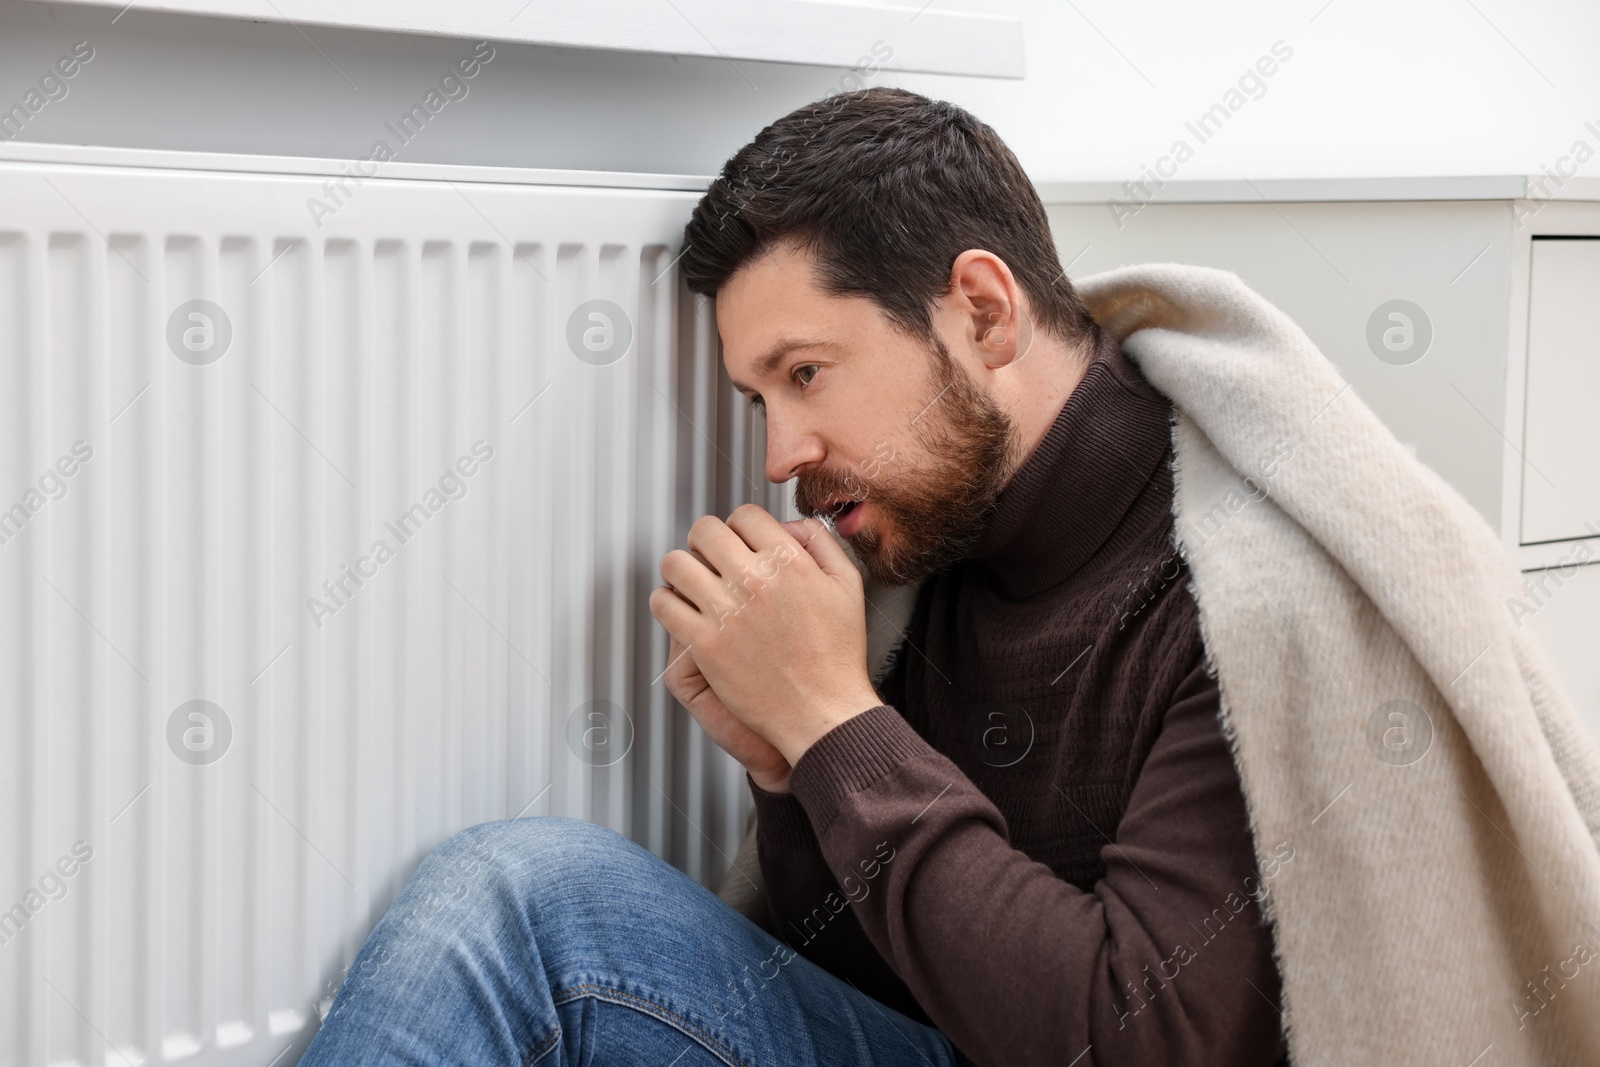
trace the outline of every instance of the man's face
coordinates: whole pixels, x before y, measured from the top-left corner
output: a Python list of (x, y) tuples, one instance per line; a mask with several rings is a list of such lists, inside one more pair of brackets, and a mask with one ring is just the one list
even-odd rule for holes
[(971, 345), (970, 336), (936, 311), (932, 345), (895, 328), (872, 299), (828, 294), (818, 286), (810, 255), (783, 243), (741, 269), (719, 291), (715, 309), (728, 373), (742, 392), (764, 404), (767, 426), (766, 477), (776, 484), (796, 477), (795, 502), (802, 516), (832, 519), (876, 581), (894, 586), (915, 583), (961, 559), (985, 527), (997, 495), (1018, 461), (1014, 424), (950, 354), (951, 347)]

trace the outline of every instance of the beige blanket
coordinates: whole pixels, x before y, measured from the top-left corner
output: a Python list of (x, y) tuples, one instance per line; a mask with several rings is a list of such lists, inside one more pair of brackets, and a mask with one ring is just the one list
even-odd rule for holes
[[(1190, 567), (1203, 635), (1221, 689), (1223, 722), (1240, 772), (1263, 872), (1272, 871), (1265, 902), (1284, 984), (1284, 1023), (1295, 1064), (1600, 1065), (1600, 755), (1562, 691), (1536, 619), (1508, 608), (1525, 595), (1518, 574), (1492, 530), (1461, 496), (1398, 442), (1296, 325), (1229, 272), (1178, 265), (1146, 265), (1096, 274), (1077, 283), (1099, 323), (1113, 332), (1148, 380), (1175, 402), (1175, 535)], [(908, 620), (916, 590), (868, 582), (869, 656), (877, 678)], [(722, 895), (754, 916), (759, 881), (751, 827)]]

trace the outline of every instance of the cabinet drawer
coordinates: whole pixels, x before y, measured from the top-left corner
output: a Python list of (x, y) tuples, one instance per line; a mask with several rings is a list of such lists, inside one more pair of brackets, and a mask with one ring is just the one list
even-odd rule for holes
[(1535, 238), (1532, 242), (1522, 496), (1521, 543), (1532, 544), (1600, 535), (1600, 320), (1600, 238)]

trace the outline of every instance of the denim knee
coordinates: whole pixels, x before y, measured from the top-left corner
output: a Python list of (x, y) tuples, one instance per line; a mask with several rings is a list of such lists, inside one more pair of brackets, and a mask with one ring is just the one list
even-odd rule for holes
[(430, 851), (406, 885), (399, 899), (388, 909), (343, 980), (333, 1014), (339, 1014), (368, 995), (390, 990), (416, 974), (436, 971), (453, 960), (473, 971), (478, 961), (503, 951), (505, 930), (549, 929), (574, 917), (567, 908), (545, 906), (560, 896), (565, 879), (637, 847), (610, 829), (572, 819), (537, 817), (485, 823), (455, 833)]
[(551, 816), (485, 822), (452, 834), (431, 851), (416, 875), (417, 889), (424, 899), (442, 905), (466, 900), (485, 910), (510, 901), (537, 901), (545, 895), (539, 891), (544, 880), (620, 876), (625, 870), (634, 878), (653, 859), (647, 851), (612, 829), (582, 820)]

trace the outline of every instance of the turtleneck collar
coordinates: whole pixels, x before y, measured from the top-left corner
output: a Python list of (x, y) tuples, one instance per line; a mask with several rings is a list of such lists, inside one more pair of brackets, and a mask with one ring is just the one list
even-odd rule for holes
[[(1140, 529), (1123, 529), (1124, 520), (1147, 487), (1170, 449), (1170, 402), (1143, 379), (1110, 333), (1097, 328), (1095, 354), (1084, 376), (1066, 400), (1051, 427), (999, 495), (993, 515), (966, 558), (977, 561), (993, 575), (1001, 592), (1012, 599), (1029, 596), (1050, 588), (1074, 575), (1107, 541), (1138, 538), (1145, 522), (1129, 524)], [(1170, 495), (1155, 501), (1163, 514), (1170, 514)]]

